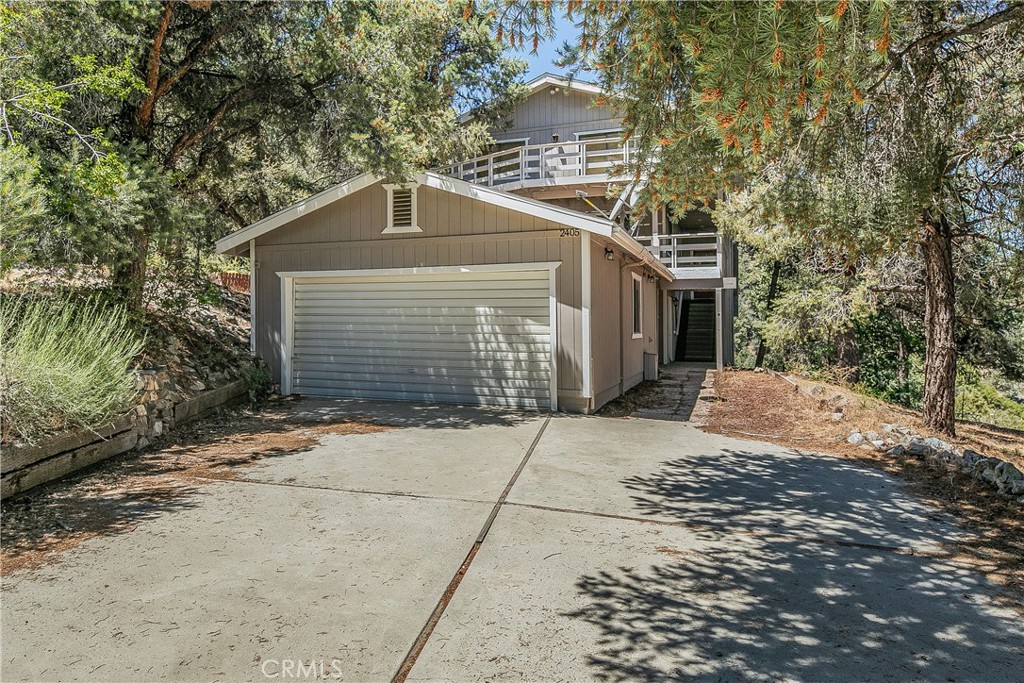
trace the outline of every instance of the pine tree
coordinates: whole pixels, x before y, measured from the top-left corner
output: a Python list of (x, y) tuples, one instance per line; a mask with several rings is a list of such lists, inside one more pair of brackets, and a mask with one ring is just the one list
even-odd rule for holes
[(922, 255), (926, 344), (924, 416), (930, 428), (953, 434), (956, 367), (955, 293), (952, 264), (956, 246), (966, 240), (989, 240), (1008, 253), (1022, 249), (1020, 206), (1024, 174), (1024, 6), (1020, 2), (772, 1), (748, 2), (569, 2), (561, 3), (515, 3), (503, 7), (499, 17), (514, 42), (544, 36), (559, 10), (582, 29), (579, 44), (566, 47), (567, 62), (596, 75), (625, 113), (625, 133), (640, 152), (634, 170), (650, 173), (650, 201), (669, 199), (679, 205), (758, 184), (769, 189), (754, 221), (781, 224), (812, 243), (828, 243), (845, 251), (851, 263), (861, 256), (891, 253), (912, 244)]

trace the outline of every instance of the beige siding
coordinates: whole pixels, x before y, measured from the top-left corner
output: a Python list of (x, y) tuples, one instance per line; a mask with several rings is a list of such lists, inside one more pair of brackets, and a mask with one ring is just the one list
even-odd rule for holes
[(593, 239), (591, 247), (592, 325), (592, 352), (594, 372), (593, 385), (594, 398), (593, 407), (597, 408), (643, 380), (643, 365), (644, 353), (658, 353), (657, 309), (657, 283), (643, 279), (643, 338), (632, 339), (632, 272), (642, 273), (641, 269), (625, 267), (621, 252), (614, 248), (615, 260), (608, 261), (605, 256), (606, 245), (602, 240)]
[(495, 138), (499, 140), (530, 138), (529, 144), (544, 144), (552, 142), (552, 134), (559, 134), (561, 143), (576, 140), (575, 133), (613, 129), (621, 127), (621, 117), (612, 107), (593, 105), (594, 95), (562, 89), (554, 94), (550, 94), (550, 89), (546, 88), (528, 98), (516, 108), (511, 128), (492, 131)]
[(292, 271), (349, 270), (561, 261), (556, 273), (557, 323), (557, 362), (559, 391), (578, 395), (582, 388), (580, 237), (559, 237), (559, 224), (499, 208), (479, 201), (425, 187), (418, 188), (417, 219), (423, 233), (380, 235), (386, 221), (386, 193), (379, 183), (300, 218), (257, 239), (257, 353), (266, 360), (277, 378), (280, 372), (281, 296), (279, 272)]

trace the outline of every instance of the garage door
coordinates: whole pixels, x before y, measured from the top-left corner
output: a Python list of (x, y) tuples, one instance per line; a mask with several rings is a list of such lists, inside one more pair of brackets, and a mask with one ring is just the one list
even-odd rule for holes
[(406, 275), (355, 276), (336, 278), (297, 278), (293, 280), (291, 392), (308, 395), (493, 405), (531, 409), (549, 409), (552, 395), (552, 342), (549, 293), (550, 270), (458, 272)]

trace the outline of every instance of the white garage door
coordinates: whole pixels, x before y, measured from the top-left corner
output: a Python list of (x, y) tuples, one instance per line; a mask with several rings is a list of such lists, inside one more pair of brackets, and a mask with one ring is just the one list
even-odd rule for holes
[(350, 276), (337, 278), (297, 278), (293, 280), (291, 392), (308, 395), (390, 399), (492, 405), (542, 410), (552, 406), (552, 347), (549, 270), (522, 271), (454, 272), (407, 275)]

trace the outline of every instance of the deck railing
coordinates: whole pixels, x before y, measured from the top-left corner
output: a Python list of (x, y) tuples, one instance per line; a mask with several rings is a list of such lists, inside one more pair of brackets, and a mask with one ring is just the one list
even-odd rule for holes
[(613, 168), (623, 165), (629, 158), (631, 153), (628, 142), (616, 137), (609, 137), (578, 142), (529, 145), (477, 157), (442, 169), (444, 173), (469, 182), (491, 186), (498, 186), (518, 182), (585, 176), (605, 176), (611, 173)]
[(711, 232), (670, 235), (657, 235), (657, 247), (652, 244), (653, 240), (652, 236), (636, 236), (636, 240), (650, 251), (667, 267), (671, 269), (679, 269), (718, 266), (718, 235)]

